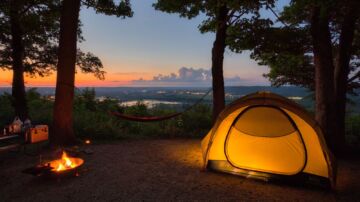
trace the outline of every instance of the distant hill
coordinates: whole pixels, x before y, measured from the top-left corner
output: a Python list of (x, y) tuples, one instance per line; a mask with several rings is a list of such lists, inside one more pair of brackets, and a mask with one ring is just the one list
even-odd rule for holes
[[(95, 87), (96, 97), (108, 97), (118, 99), (122, 101), (146, 100), (149, 99), (154, 100), (180, 102), (189, 104), (193, 103), (206, 93), (211, 88), (201, 87)], [(226, 99), (227, 103), (245, 95), (259, 91), (269, 91), (292, 99), (302, 105), (309, 110), (313, 110), (314, 101), (313, 100), (313, 93), (304, 88), (293, 86), (274, 87), (268, 86), (229, 86), (225, 88), (226, 94)], [(353, 112), (360, 113), (360, 96), (349, 96), (349, 111)], [(39, 87), (36, 91), (45, 96), (53, 96), (55, 93), (55, 87)], [(0, 94), (6, 92), (10, 93), (12, 88), (0, 88)], [(211, 96), (205, 97), (204, 103), (211, 104)], [(78, 91), (85, 89), (84, 87), (75, 89)]]
[[(204, 87), (95, 87), (95, 89), (97, 96), (120, 97), (118, 96), (124, 95), (128, 96), (134, 93), (138, 94), (139, 93), (159, 93), (159, 94), (168, 92), (169, 93), (183, 91), (201, 92), (205, 92), (210, 88)], [(280, 87), (260, 86), (230, 86), (225, 88), (226, 89), (226, 93), (230, 93), (234, 95), (242, 96), (251, 93), (259, 91), (268, 91), (276, 93), (285, 96), (299, 96), (303, 97), (309, 94), (308, 90), (304, 88), (293, 86)], [(38, 87), (37, 91), (43, 95), (55, 95), (55, 87)], [(0, 87), (0, 94), (6, 92), (10, 93), (12, 89), (8, 87), (2, 88)], [(85, 89), (85, 86), (80, 88), (76, 88), (79, 90)]]
[[(174, 101), (191, 102), (206, 93), (210, 88), (204, 87), (95, 87), (96, 97), (109, 97), (118, 99), (124, 101), (136, 100), (149, 99), (154, 99), (168, 101)], [(292, 86), (284, 87), (256, 86), (234, 86), (230, 87), (225, 87), (227, 102), (232, 100), (254, 92), (261, 91), (268, 91), (279, 94), (286, 97), (307, 97), (310, 93), (309, 91), (303, 88), (297, 87)], [(39, 93), (45, 96), (51, 96), (55, 94), (55, 88), (51, 87), (40, 87), (36, 89)], [(0, 94), (6, 92), (10, 93), (12, 88), (0, 88)], [(77, 91), (80, 91), (86, 88), (77, 88)], [(212, 98), (210, 96), (205, 100), (209, 100)]]

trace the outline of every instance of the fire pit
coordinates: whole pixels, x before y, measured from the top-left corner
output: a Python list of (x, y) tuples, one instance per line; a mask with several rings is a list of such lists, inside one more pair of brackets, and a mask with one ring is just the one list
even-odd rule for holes
[(61, 159), (54, 160), (47, 163), (47, 165), (51, 167), (53, 172), (57, 172), (60, 173), (65, 171), (69, 171), (75, 169), (80, 166), (84, 163), (83, 159), (79, 158), (68, 157), (67, 153), (63, 151)]
[(58, 177), (56, 176), (78, 175), (77, 170), (82, 166), (84, 162), (84, 160), (80, 158), (70, 157), (68, 155), (64, 150), (61, 157), (61, 158), (44, 163), (31, 168), (29, 168), (23, 171), (25, 173), (37, 176), (53, 176)]

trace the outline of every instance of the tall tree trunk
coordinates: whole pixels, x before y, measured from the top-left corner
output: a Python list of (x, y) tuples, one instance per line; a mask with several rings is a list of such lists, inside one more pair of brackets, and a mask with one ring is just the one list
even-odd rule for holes
[(332, 51), (331, 36), (330, 38), (329, 23), (328, 16), (325, 8), (319, 7), (314, 7), (312, 13), (310, 30), (313, 42), (313, 46), (315, 69), (315, 90), (316, 108), (315, 106), (316, 119), (325, 133), (325, 138), (331, 149), (334, 150), (336, 147), (335, 135), (334, 133), (335, 117), (334, 84), (334, 69)]
[(60, 35), (59, 46), (57, 71), (56, 94), (53, 116), (53, 128), (52, 135), (50, 140), (52, 145), (67, 145), (75, 143), (75, 137), (73, 129), (73, 107), (74, 91), (75, 69), (77, 42), (77, 34), (80, 6), (80, 0), (63, 0), (60, 25)]
[(19, 11), (21, 7), (21, 1), (15, 0), (10, 2), (10, 13), (11, 35), (12, 36), (11, 40), (12, 54), (11, 52), (12, 61), (13, 77), (12, 84), (12, 88), (13, 106), (15, 110), (15, 115), (20, 117), (23, 120), (28, 117), (28, 110), (27, 106), (24, 79), (24, 68), (23, 64), (24, 54), (24, 48), (22, 36), (23, 35), (21, 26), (20, 22), (20, 18)]
[(350, 66), (349, 66), (351, 55), (352, 44), (354, 36), (356, 20), (359, 18), (359, 14), (358, 14), (360, 6), (358, 2), (357, 5), (351, 5), (347, 11), (342, 24), (339, 42), (339, 47), (338, 52), (335, 69), (335, 80), (336, 120), (336, 127), (337, 125), (335, 136), (334, 138), (337, 143), (337, 152), (343, 151), (345, 147), (345, 124), (346, 104), (346, 100), (348, 77), (350, 70)]
[(214, 122), (225, 106), (225, 93), (224, 86), (223, 67), (224, 53), (226, 45), (225, 42), (226, 38), (227, 24), (227, 17), (228, 9), (226, 5), (224, 5), (219, 8), (219, 12), (217, 16), (216, 38), (213, 44), (212, 53), (212, 75), (213, 97), (213, 122)]

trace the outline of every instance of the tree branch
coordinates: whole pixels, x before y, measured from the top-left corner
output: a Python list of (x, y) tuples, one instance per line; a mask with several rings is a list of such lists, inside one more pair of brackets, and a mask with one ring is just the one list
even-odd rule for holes
[[(231, 17), (230, 15), (228, 21), (229, 25), (232, 25), (233, 24), (242, 17), (245, 13), (245, 12), (242, 13), (238, 15), (234, 15), (235, 13), (235, 12), (233, 9), (234, 12), (233, 12)], [(235, 17), (232, 22), (231, 20), (232, 19), (230, 18)]]
[(90, 4), (85, 0), (86, 1), (82, 0), (81, 0), (81, 4), (87, 6), (88, 8), (92, 6), (91, 4)]
[(360, 78), (360, 69), (356, 74), (348, 79), (348, 83), (350, 83), (359, 78)]
[(266, 8), (270, 10), (272, 12), (279, 22), (281, 22), (285, 27), (289, 27), (292, 25), (289, 25), (282, 20), (280, 18), (278, 14), (267, 4), (266, 3)]
[(236, 11), (235, 9), (234, 9), (235, 10), (231, 10), (228, 15), (228, 19), (226, 20), (230, 20), (231, 18), (231, 16), (232, 18)]
[(20, 16), (24, 14), (34, 6), (36, 5), (35, 1), (34, 0), (30, 2), (28, 6), (21, 11), (19, 13)]

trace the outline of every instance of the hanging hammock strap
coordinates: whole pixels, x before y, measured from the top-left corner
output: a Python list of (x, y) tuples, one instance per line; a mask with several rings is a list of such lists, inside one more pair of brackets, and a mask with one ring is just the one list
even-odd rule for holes
[(137, 116), (127, 115), (117, 112), (108, 112), (112, 115), (118, 118), (119, 118), (132, 121), (143, 122), (152, 122), (161, 121), (173, 118), (178, 116), (190, 110), (196, 106), (201, 102), (203, 101), (206, 96), (212, 92), (212, 88), (210, 88), (203, 96), (192, 105), (186, 108), (184, 111), (171, 114), (162, 116)]

